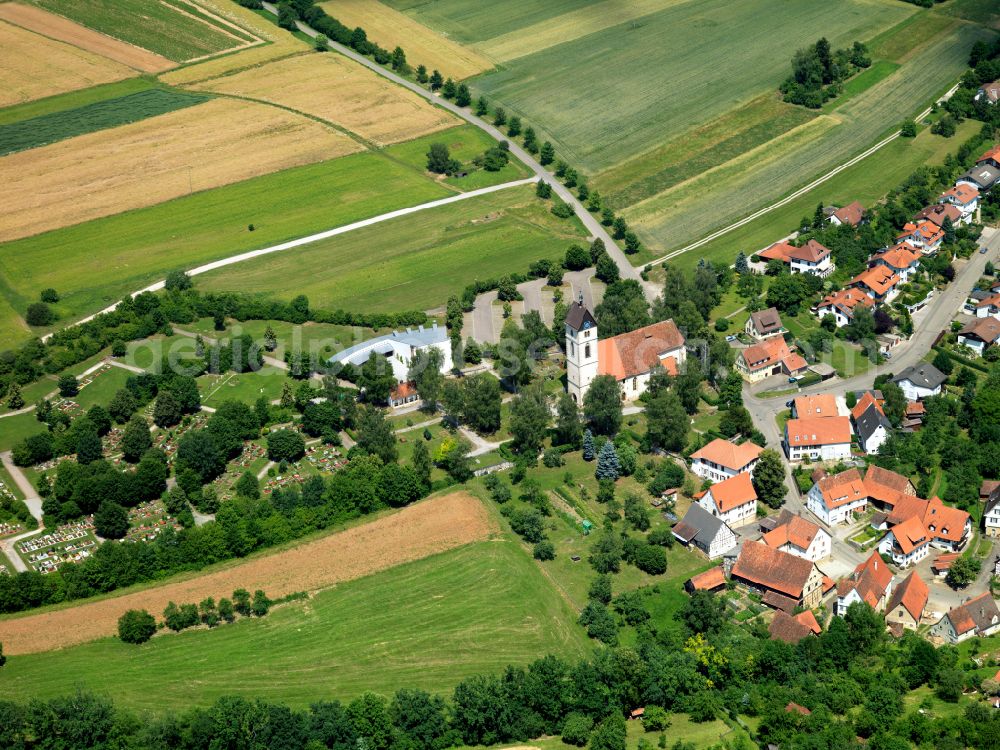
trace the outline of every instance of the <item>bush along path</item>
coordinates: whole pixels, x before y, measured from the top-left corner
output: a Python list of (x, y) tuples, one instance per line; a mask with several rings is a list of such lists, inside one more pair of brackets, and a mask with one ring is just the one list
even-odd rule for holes
[[(436, 104), (482, 130), (499, 142), (507, 142), (512, 153), (534, 172), (538, 178), (550, 184), (554, 195), (570, 206), (592, 237), (601, 239), (604, 243), (607, 253), (615, 262), (623, 279), (633, 279), (642, 283), (649, 301), (653, 301), (660, 291), (655, 286), (646, 284), (641, 278), (639, 270), (633, 266), (607, 230), (586, 208), (580, 200), (535, 158), (511, 138), (502, 133), (498, 128), (475, 115), (470, 107), (460, 106), (389, 70), (346, 46), (328, 39), (327, 46), (389, 80)], [(297, 21), (298, 30), (315, 39), (321, 34), (301, 21)], [(278, 17), (278, 6), (264, 1), (263, 8)]]

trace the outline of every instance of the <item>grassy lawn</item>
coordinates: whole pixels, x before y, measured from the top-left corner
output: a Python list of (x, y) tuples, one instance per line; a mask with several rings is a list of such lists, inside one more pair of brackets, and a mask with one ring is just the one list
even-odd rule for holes
[[(85, 26), (179, 62), (231, 48), (240, 43), (222, 31), (239, 34), (227, 26), (223, 27), (202, 14), (195, 17), (198, 11), (176, 0), (161, 2), (155, 0), (29, 0), (33, 4), (65, 16)], [(136, 17), (143, 19), (141, 23), (133, 22)]]
[(202, 394), (202, 404), (216, 409), (222, 402), (235, 400), (251, 405), (264, 395), (270, 402), (280, 397), (283, 385), (288, 379), (283, 371), (269, 366), (258, 372), (240, 373), (229, 372), (221, 375), (203, 375), (198, 378), (199, 388)]
[[(58, 290), (62, 298), (56, 307), (64, 321), (110, 305), (126, 294), (163, 277), (170, 270), (190, 267), (215, 259), (297, 238), (389, 211), (444, 197), (453, 191), (426, 178), (412, 168), (374, 153), (364, 153), (288, 170), (176, 199), (159, 205), (101, 219), (4, 244), (0, 258), (0, 289), (17, 310), (22, 312), (48, 286)], [(0, 332), (19, 342), (27, 335), (14, 321), (0, 319)], [(95, 248), (101, 248), (101, 263), (91, 262)]]
[[(402, 685), (446, 694), (462, 677), (486, 671), (499, 672), (508, 663), (525, 664), (549, 652), (573, 659), (587, 652), (587, 643), (570, 610), (518, 544), (503, 540), (474, 544), (320, 592), (308, 602), (278, 608), (264, 619), (243, 621), (211, 631), (193, 631), (157, 638), (139, 649), (110, 638), (64, 650), (9, 659), (0, 693), (7, 699), (63, 694), (68, 683), (100, 691), (127, 706), (159, 712), (207, 704), (222, 695), (240, 695), (305, 707), (319, 695), (348, 700), (369, 689), (389, 696)], [(238, 664), (239, 679), (234, 681), (232, 669)]]
[(10, 450), (24, 439), (32, 435), (45, 431), (46, 427), (37, 420), (33, 412), (21, 414), (0, 419), (0, 451)]
[(111, 400), (117, 391), (124, 387), (128, 378), (135, 374), (122, 368), (108, 366), (107, 369), (96, 372), (89, 377), (93, 379), (89, 384), (79, 390), (79, 394), (71, 399), (77, 403), (84, 409), (88, 409), (92, 406), (99, 404), (106, 406)]
[(381, 223), (310, 245), (289, 253), (278, 253), (213, 271), (198, 278), (198, 286), (213, 291), (234, 290), (267, 293), (282, 299), (305, 293), (315, 307), (366, 312), (389, 312), (442, 307), (449, 296), (475, 280), (501, 276), (514, 270), (526, 271), (529, 263), (540, 258), (560, 258), (566, 246), (584, 235), (576, 220), (563, 221), (553, 217), (546, 204), (535, 198), (532, 186), (524, 186), (482, 196)]

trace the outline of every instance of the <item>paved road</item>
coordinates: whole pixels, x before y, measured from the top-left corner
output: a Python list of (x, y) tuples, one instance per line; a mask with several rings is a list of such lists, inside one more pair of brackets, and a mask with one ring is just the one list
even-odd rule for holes
[[(328, 41), (329, 47), (391, 81), (434, 103), (482, 130), (498, 141), (508, 141), (511, 152), (534, 172), (537, 178), (543, 179), (551, 184), (555, 194), (574, 209), (577, 216), (593, 237), (602, 239), (609, 254), (619, 267), (622, 278), (636, 279), (643, 284), (650, 302), (658, 295), (660, 290), (657, 286), (643, 283), (638, 270), (634, 267), (603, 225), (588, 211), (574, 194), (564, 186), (529, 153), (490, 123), (475, 115), (471, 109), (462, 107), (386, 69), (351, 49), (334, 41)], [(299, 21), (299, 30), (314, 38), (319, 33)], [(271, 3), (263, 2), (264, 8), (277, 16), (277, 7)]]
[[(895, 140), (901, 135), (901, 131), (896, 131), (878, 143), (856, 156), (782, 199), (759, 210), (742, 219), (711, 234), (697, 241), (650, 262), (651, 264), (656, 265), (702, 246), (749, 223), (762, 216), (793, 201), (827, 181), (846, 169), (856, 164)], [(957, 90), (960, 84), (955, 84), (946, 94), (939, 99), (938, 103), (943, 102), (950, 98)], [(928, 107), (914, 118), (915, 122), (922, 120), (930, 114), (932, 107)]]
[(12, 455), (10, 451), (3, 451), (0, 456), (4, 467), (17, 485), (22, 494), (25, 496), (25, 504), (34, 518), (40, 522), (42, 519), (42, 500), (38, 495), (36, 489), (22, 472), (20, 468), (16, 466), (12, 460)]

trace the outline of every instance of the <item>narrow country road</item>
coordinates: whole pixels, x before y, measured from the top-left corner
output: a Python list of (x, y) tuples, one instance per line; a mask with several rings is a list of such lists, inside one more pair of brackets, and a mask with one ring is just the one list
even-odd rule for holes
[[(404, 208), (275, 245), (238, 254), (202, 265), (186, 271), (189, 276), (194, 276), (255, 258), (296, 248), (407, 215), (519, 186), (536, 183), (539, 177), (531, 177), (524, 179), (487, 187)], [(159, 291), (165, 287), (165, 278), (133, 292), (128, 296), (135, 297), (142, 293)], [(67, 326), (83, 324), (102, 314), (112, 312), (119, 303), (117, 302), (99, 311), (67, 325)], [(42, 337), (43, 342), (51, 338), (52, 332)]]
[(41, 523), (42, 517), (42, 501), (35, 488), (20, 469), (13, 463), (11, 451), (3, 451), (0, 456), (4, 467), (18, 487), (25, 498), (24, 502), (33, 517)]
[[(473, 113), (471, 109), (461, 107), (392, 72), (345, 46), (331, 40), (327, 43), (331, 48), (389, 80), (432, 102), (482, 130), (498, 141), (508, 141), (511, 152), (533, 171), (538, 179), (542, 179), (549, 183), (558, 197), (573, 208), (577, 216), (591, 235), (603, 241), (610, 256), (617, 264), (622, 278), (637, 280), (642, 284), (650, 301), (658, 295), (659, 289), (654, 285), (643, 282), (638, 269), (634, 267), (603, 225), (589, 212), (572, 192), (564, 186), (529, 153), (494, 126)], [(298, 22), (299, 30), (311, 37), (319, 36), (318, 32), (302, 22)], [(263, 2), (264, 8), (277, 16), (277, 7), (269, 2)]]

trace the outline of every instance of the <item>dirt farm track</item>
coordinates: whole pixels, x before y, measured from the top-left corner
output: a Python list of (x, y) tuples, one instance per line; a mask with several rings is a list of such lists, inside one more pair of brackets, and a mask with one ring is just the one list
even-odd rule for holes
[(0, 620), (0, 639), (7, 654), (25, 654), (61, 648), (115, 634), (118, 618), (128, 609), (146, 609), (159, 618), (168, 601), (197, 603), (207, 597), (229, 596), (235, 588), (262, 589), (274, 599), (297, 591), (314, 591), (419, 559), (488, 537), (496, 529), (481, 502), (463, 491), (423, 502), (365, 524), (336, 533), (279, 553), (259, 557), (206, 575), (137, 592), (55, 611)]

